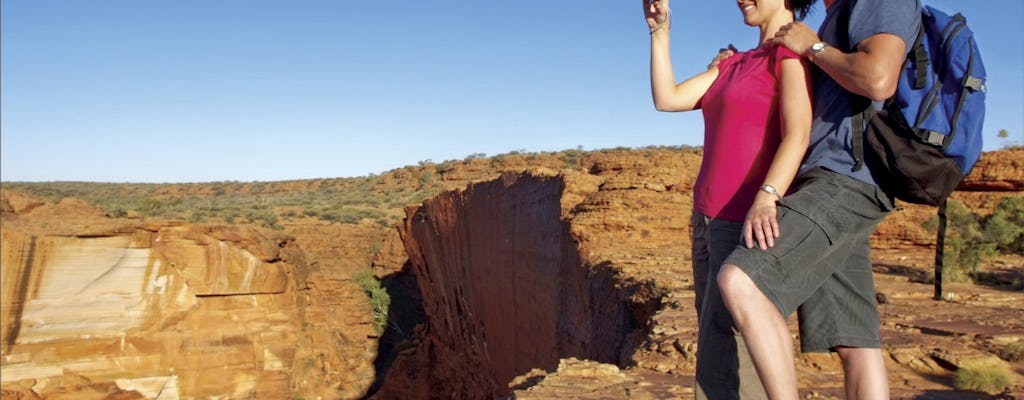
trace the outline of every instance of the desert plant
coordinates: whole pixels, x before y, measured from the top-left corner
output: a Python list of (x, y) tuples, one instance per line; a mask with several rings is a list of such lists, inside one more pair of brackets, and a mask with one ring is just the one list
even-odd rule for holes
[(379, 334), (383, 332), (387, 325), (388, 319), (388, 313), (391, 302), (390, 294), (381, 286), (380, 282), (374, 275), (372, 269), (365, 269), (356, 274), (353, 279), (357, 286), (359, 286), (365, 293), (371, 306), (374, 319), (374, 330)]
[(373, 242), (371, 246), (370, 253), (371, 258), (375, 258), (380, 252), (383, 246), (383, 241), (379, 239), (378, 239)]
[[(985, 261), (997, 255), (996, 243), (988, 240), (983, 232), (978, 216), (965, 207), (960, 201), (949, 200), (947, 204), (947, 227), (945, 240), (944, 263), (943, 276), (945, 280), (954, 281), (967, 281), (975, 277), (978, 267)], [(933, 231), (937, 229), (938, 223), (937, 218), (934, 217), (925, 222), (925, 227)]]
[(1004, 366), (993, 363), (977, 363), (979, 364), (966, 365), (959, 368), (954, 375), (954, 387), (961, 390), (970, 390), (991, 393), (1002, 392), (1011, 382), (1011, 378), (1010, 371)]
[(189, 217), (189, 222), (196, 223), (204, 222), (207, 218), (206, 214), (202, 211), (196, 211), (191, 213)]
[(582, 152), (578, 150), (565, 150), (559, 154), (559, 158), (567, 169), (577, 169), (582, 155)]
[(1001, 351), (999, 357), (1007, 361), (1014, 362), (1024, 360), (1024, 340), (1018, 340), (1013, 342), (1008, 345)]
[(996, 244), (998, 250), (1010, 253), (1024, 253), (1024, 197), (1016, 196), (1008, 196), (1001, 199), (993, 211), (992, 215), (985, 220), (984, 235), (986, 239)]

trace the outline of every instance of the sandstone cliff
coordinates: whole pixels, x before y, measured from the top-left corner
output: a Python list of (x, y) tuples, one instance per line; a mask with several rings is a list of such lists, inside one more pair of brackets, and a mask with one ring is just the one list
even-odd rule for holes
[[(113, 218), (74, 198), (53, 202), (0, 190), (0, 280), (0, 381), (3, 398), (50, 399), (361, 398), (369, 394), (375, 399), (490, 398), (508, 396), (524, 399), (691, 398), (696, 345), (689, 240), (692, 183), (700, 163), (699, 150), (646, 149), (575, 154), (571, 163), (552, 155), (534, 164), (524, 157), (508, 157), (498, 170), (479, 158), (437, 169), (448, 191), (404, 210), (405, 217), (397, 229), (371, 224), (339, 224), (313, 220), (285, 220), (277, 231), (244, 225), (196, 224), (153, 219)], [(946, 301), (932, 301), (932, 286), (915, 277), (931, 268), (934, 234), (920, 226), (935, 209), (907, 205), (881, 225), (874, 236), (877, 289), (883, 296), (883, 332), (895, 399), (931, 394), (985, 397), (951, 391), (951, 370), (978, 360), (991, 361), (1004, 345), (1024, 338), (1024, 295), (998, 287), (951, 283)], [(954, 197), (979, 213), (989, 213), (1002, 196), (1024, 196), (1024, 150), (987, 153)], [(806, 396), (841, 397), (838, 360), (827, 355), (800, 357), (798, 367)], [(352, 277), (371, 266), (393, 297), (386, 331), (375, 332), (371, 307)], [(1000, 257), (988, 268), (1024, 275), (1023, 255)], [(419, 181), (423, 170), (389, 173), (381, 182)], [(206, 190), (199, 184), (172, 188), (185, 196)], [(1008, 368), (1023, 376), (1019, 361)], [(1024, 389), (1019, 375), (1011, 390)]]
[(178, 399), (217, 398), (290, 398), (304, 393), (335, 398), (360, 396), (373, 380), (374, 339), (365, 298), (349, 279), (333, 279), (309, 263), (291, 235), (241, 226), (203, 225), (107, 218), (100, 210), (70, 199), (55, 205), (13, 193), (3, 193), (2, 258), (2, 371), (3, 397), (79, 399), (118, 398)]
[(429, 319), (421, 333), (419, 346), (400, 356), (377, 399), (443, 397), (482, 399), (498, 397), (506, 392), (509, 380), (534, 368), (554, 368), (563, 357), (577, 357), (619, 364), (623, 350), (635, 347), (655, 300), (649, 284), (624, 281), (615, 289), (617, 271), (601, 264), (585, 261), (562, 216), (564, 181), (553, 176), (505, 174), (501, 179), (471, 186), (464, 191), (447, 192), (411, 210), (400, 231), (417, 278)]
[[(399, 355), (376, 399), (493, 398), (512, 392), (516, 398), (692, 398), (696, 326), (689, 258), (689, 220), (692, 183), (700, 160), (699, 153), (684, 154), (650, 151), (643, 157), (593, 156), (584, 171), (533, 170), (522, 173), (507, 173), (496, 180), (468, 185), (407, 209), (400, 231), (423, 297), (427, 318), (416, 344)], [(939, 386), (931, 376), (949, 376), (950, 367), (974, 360), (994, 358), (985, 349), (1024, 338), (1024, 320), (1000, 320), (999, 314), (1024, 312), (1022, 294), (1006, 295), (1016, 303), (1001, 311), (932, 301), (930, 285), (882, 274), (878, 291), (890, 294), (885, 329), (892, 371), (902, 381), (893, 388), (895, 398), (910, 397)], [(935, 235), (920, 226), (934, 212), (933, 208), (906, 205), (880, 227), (874, 238), (881, 272), (903, 269), (926, 271)], [(1010, 152), (1008, 158), (985, 157), (976, 172), (953, 197), (979, 211), (990, 210), (1001, 196), (1022, 196), (1024, 152)], [(812, 394), (827, 397), (843, 393), (838, 360), (825, 354), (800, 357), (801, 384)], [(931, 329), (952, 337), (976, 336), (975, 343), (948, 342), (920, 333)], [(967, 290), (978, 298), (1003, 296), (998, 291), (960, 286), (952, 290)], [(977, 326), (956, 322), (971, 316), (983, 318)], [(1022, 265), (1010, 264), (1010, 270), (1021, 271)], [(930, 318), (914, 312), (928, 309)]]

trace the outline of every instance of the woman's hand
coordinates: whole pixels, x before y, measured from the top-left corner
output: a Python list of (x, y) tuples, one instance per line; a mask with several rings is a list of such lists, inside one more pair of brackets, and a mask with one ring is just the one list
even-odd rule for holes
[(754, 248), (755, 242), (760, 249), (766, 249), (774, 246), (774, 239), (780, 237), (780, 230), (777, 218), (777, 208), (775, 203), (776, 197), (768, 193), (763, 192), (759, 192), (755, 198), (754, 203), (748, 213), (744, 222), (743, 229), (743, 236), (745, 243), (748, 248)]
[(730, 43), (727, 48), (721, 48), (720, 51), (708, 66), (709, 70), (718, 66), (721, 61), (726, 59), (736, 54), (738, 50)]
[(643, 0), (645, 17), (651, 31), (658, 29), (668, 22), (669, 4), (669, 0)]

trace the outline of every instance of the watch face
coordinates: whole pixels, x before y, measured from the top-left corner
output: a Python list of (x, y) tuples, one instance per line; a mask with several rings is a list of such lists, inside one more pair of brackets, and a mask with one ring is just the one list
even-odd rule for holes
[(817, 42), (819, 43), (814, 43), (811, 47), (812, 52), (816, 53), (821, 51), (825, 48), (825, 44), (822, 42)]

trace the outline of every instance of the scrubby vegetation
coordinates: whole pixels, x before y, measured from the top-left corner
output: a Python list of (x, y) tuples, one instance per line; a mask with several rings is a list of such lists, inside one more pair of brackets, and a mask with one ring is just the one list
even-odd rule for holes
[(962, 367), (957, 370), (954, 376), (954, 387), (961, 390), (970, 390), (991, 393), (997, 393), (1002, 391), (1011, 384), (1011, 374), (1005, 366), (993, 363), (978, 363), (980, 364), (967, 365)]
[(383, 333), (388, 323), (388, 313), (391, 303), (391, 299), (389, 293), (381, 286), (380, 282), (374, 275), (371, 269), (366, 269), (361, 271), (354, 277), (354, 281), (364, 292), (367, 296), (373, 314), (375, 331), (379, 334)]
[(1000, 358), (1007, 361), (1014, 362), (1024, 360), (1024, 340), (1018, 340), (1011, 343), (1004, 348), (1000, 353)]
[[(947, 207), (947, 226), (944, 255), (944, 279), (951, 281), (959, 281), (978, 280), (981, 273), (978, 269), (987, 261), (1001, 253), (1024, 253), (1024, 197), (1014, 196), (1003, 197), (990, 216), (982, 216), (975, 213), (956, 200), (949, 200)], [(933, 217), (924, 224), (929, 231), (937, 229), (938, 219)]]
[[(363, 177), (335, 178), (269, 182), (250, 182), (228, 181), (201, 183), (168, 183), (160, 184), (69, 182), (3, 182), (3, 188), (29, 193), (55, 202), (68, 197), (77, 198), (98, 206), (111, 216), (122, 217), (133, 215), (149, 218), (177, 219), (196, 223), (201, 222), (251, 223), (274, 229), (281, 229), (289, 221), (306, 217), (339, 224), (377, 223), (385, 227), (396, 223), (401, 217), (404, 207), (421, 202), (443, 191), (463, 187), (469, 180), (488, 179), (505, 170), (540, 165), (556, 168), (575, 169), (586, 168), (594, 154), (635, 151), (627, 148), (608, 149), (585, 152), (579, 148), (558, 152), (530, 153), (520, 150), (487, 158), (481, 153), (473, 154), (462, 160), (449, 160), (438, 164), (426, 159), (415, 165)], [(692, 152), (698, 149), (688, 146), (678, 147), (651, 146), (648, 151)]]

